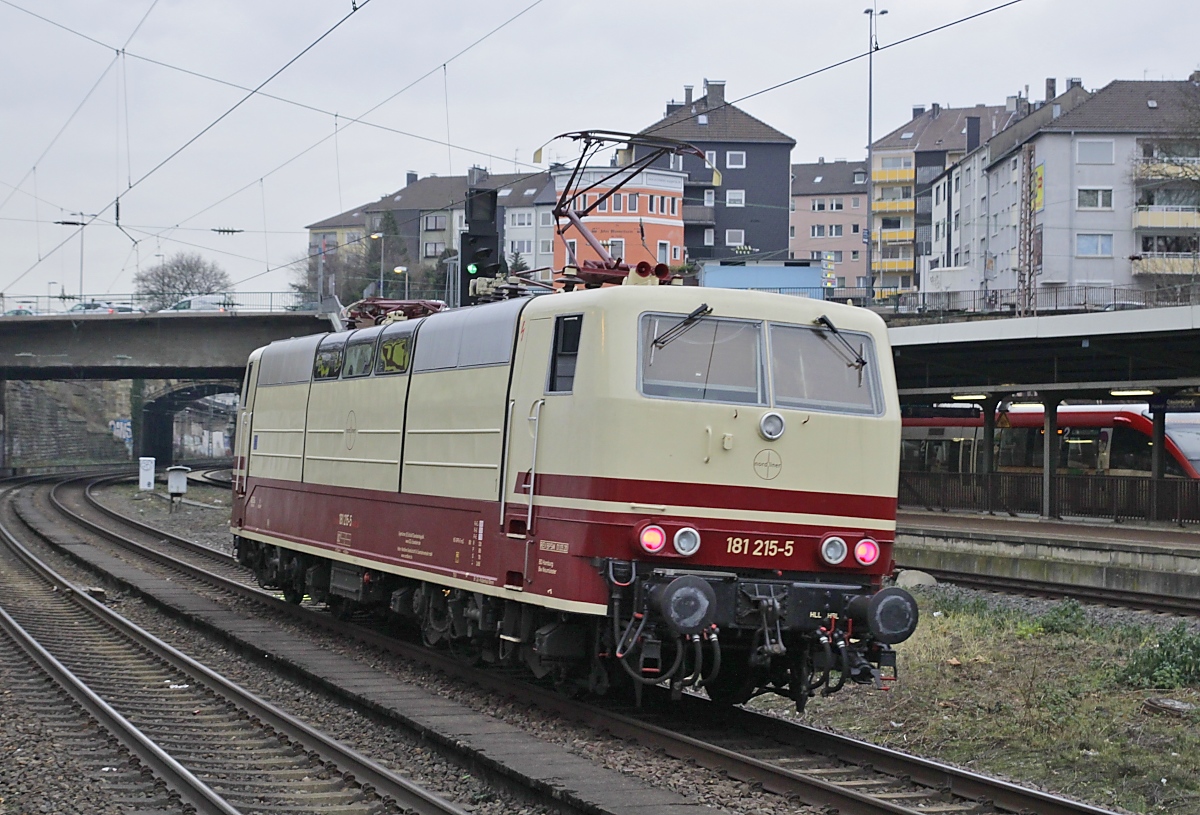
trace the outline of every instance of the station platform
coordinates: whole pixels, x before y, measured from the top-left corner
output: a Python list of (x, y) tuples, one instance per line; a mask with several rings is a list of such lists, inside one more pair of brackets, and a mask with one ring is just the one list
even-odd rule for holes
[(1190, 602), (1200, 598), (1200, 528), (1184, 528), (1171, 524), (1135, 524), (1096, 520), (1051, 520), (1032, 517), (904, 510), (898, 513), (894, 557), (899, 569), (909, 568), (947, 576), (956, 574), (995, 578), (998, 586), (1016, 584), (1040, 586), (1066, 585), (1119, 597), (1150, 595)]

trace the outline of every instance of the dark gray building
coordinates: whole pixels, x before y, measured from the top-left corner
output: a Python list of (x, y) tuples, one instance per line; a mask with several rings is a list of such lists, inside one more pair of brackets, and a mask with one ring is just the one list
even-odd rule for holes
[[(689, 261), (747, 258), (762, 260), (788, 259), (790, 186), (790, 156), (795, 140), (725, 101), (725, 83), (705, 80), (705, 96), (692, 100), (692, 86), (685, 86), (684, 102), (669, 101), (664, 118), (640, 132), (690, 142), (706, 153), (707, 163), (694, 156), (661, 158), (659, 166), (688, 173), (684, 193), (684, 241)], [(722, 178), (721, 186), (714, 186), (712, 166), (718, 170)]]

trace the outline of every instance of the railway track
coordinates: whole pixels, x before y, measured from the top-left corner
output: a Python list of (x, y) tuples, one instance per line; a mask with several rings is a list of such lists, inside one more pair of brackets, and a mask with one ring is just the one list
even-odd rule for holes
[(20, 523), (5, 495), (0, 510), (2, 624), (6, 634), (101, 727), (113, 736), (166, 786), (170, 802), (185, 804), (200, 813), (279, 812), (334, 812), (344, 815), (408, 812), (464, 815), (462, 809), (431, 794), (260, 699), (129, 622), (66, 581), (20, 543)]
[[(156, 530), (146, 533), (146, 526), (105, 508), (107, 519), (155, 537), (158, 564), (226, 593), (254, 600), (345, 640), (354, 639), (437, 669), (492, 691), (625, 739), (629, 739), (734, 778), (761, 785), (763, 789), (798, 803), (837, 809), (840, 813), (943, 813), (953, 815), (972, 813), (1036, 813), (1047, 815), (1102, 815), (1106, 810), (865, 743), (740, 708), (719, 710), (702, 698), (689, 698), (673, 709), (652, 702), (641, 709), (589, 704), (547, 692), (546, 688), (499, 672), (473, 669), (452, 656), (422, 648), (314, 610), (284, 603), (252, 585), (244, 569), (240, 576), (223, 576), (193, 565), (172, 565), (167, 549), (176, 549), (185, 559), (212, 558), (211, 550), (200, 552), (193, 545)], [(59, 498), (63, 512), (78, 502)], [(89, 494), (88, 501), (94, 514), (98, 505)], [(105, 533), (110, 539), (122, 537), (111, 530)]]

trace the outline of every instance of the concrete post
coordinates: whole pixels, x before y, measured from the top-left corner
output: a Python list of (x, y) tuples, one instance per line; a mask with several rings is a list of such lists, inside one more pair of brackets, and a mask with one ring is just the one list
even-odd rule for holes
[(1049, 518), (1057, 516), (1057, 500), (1055, 475), (1060, 446), (1058, 435), (1057, 408), (1062, 398), (1056, 394), (1043, 394), (1041, 397), (1044, 409), (1043, 432), (1043, 466), (1042, 517)]
[(1148, 520), (1159, 520), (1159, 497), (1161, 480), (1165, 477), (1166, 458), (1165, 437), (1165, 423), (1166, 413), (1162, 410), (1154, 410), (1152, 414), (1151, 480), (1150, 504)]
[(983, 489), (985, 489), (984, 508), (988, 513), (992, 512), (994, 505), (993, 473), (995, 469), (994, 455), (995, 443), (995, 419), (996, 409), (999, 399), (993, 396), (984, 400), (982, 404), (983, 419), (982, 456), (977, 458), (978, 464), (978, 472), (982, 474)]

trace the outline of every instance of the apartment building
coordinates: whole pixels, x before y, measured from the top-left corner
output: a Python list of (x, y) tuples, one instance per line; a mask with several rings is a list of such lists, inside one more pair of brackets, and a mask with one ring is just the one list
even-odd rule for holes
[(868, 216), (866, 161), (850, 162), (843, 159), (827, 162), (822, 158), (815, 163), (792, 165), (791, 177), (792, 195), (789, 222), (789, 259), (823, 261), (827, 253), (831, 256), (836, 287), (867, 287), (864, 237)]
[[(782, 260), (788, 257), (790, 152), (796, 141), (726, 101), (726, 83), (705, 79), (703, 96), (693, 100), (693, 87), (684, 87), (684, 102), (668, 101), (664, 117), (641, 132), (688, 142), (705, 152), (705, 161), (693, 155), (665, 157), (655, 164), (656, 168), (685, 173), (683, 257), (696, 261), (728, 259), (733, 257)], [(721, 186), (714, 184), (714, 167), (721, 175)], [(634, 156), (645, 154), (639, 148)]]

